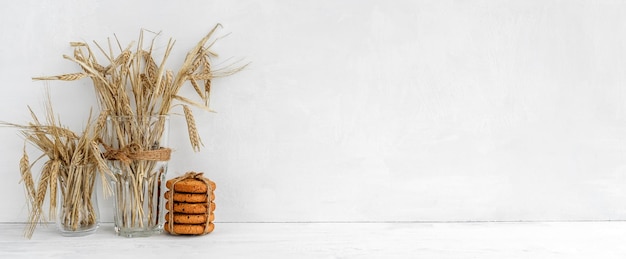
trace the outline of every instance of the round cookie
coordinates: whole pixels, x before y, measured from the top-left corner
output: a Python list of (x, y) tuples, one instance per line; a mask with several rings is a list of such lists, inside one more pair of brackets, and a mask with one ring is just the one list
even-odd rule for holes
[(168, 212), (166, 215), (166, 220), (169, 221), (173, 220), (174, 223), (181, 224), (203, 224), (207, 222), (207, 215), (205, 214), (193, 214), (173, 213)]
[[(205, 194), (188, 193), (184, 193), (176, 192), (173, 196), (173, 200), (176, 202), (198, 203), (206, 202), (207, 200), (207, 195)], [(171, 200), (172, 200), (172, 192), (168, 190), (165, 194), (166, 199)], [(211, 193), (209, 198), (214, 198), (215, 197), (213, 193)]]
[[(171, 212), (190, 214), (202, 214), (207, 212), (207, 204), (205, 203), (184, 203), (172, 202), (168, 200), (166, 203), (165, 208)], [(210, 207), (212, 212), (215, 208), (215, 204), (211, 203)]]
[[(176, 179), (171, 179), (166, 182), (166, 188), (173, 189), (177, 192), (190, 193), (208, 193), (208, 188), (204, 181), (198, 180), (199, 179), (187, 178), (189, 179), (184, 179), (176, 182)], [(213, 190), (216, 184), (210, 181), (209, 180), (209, 184)]]
[(164, 227), (165, 231), (169, 233), (183, 235), (201, 235), (209, 233), (213, 231), (215, 227), (213, 223), (206, 223), (209, 225), (205, 228), (205, 224), (173, 224), (173, 229), (170, 229), (170, 223), (166, 221)]

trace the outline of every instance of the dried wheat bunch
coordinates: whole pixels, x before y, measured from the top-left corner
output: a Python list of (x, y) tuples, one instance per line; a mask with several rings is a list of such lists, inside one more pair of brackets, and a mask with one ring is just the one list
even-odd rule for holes
[[(98, 98), (101, 110), (112, 116), (134, 116), (167, 115), (178, 101), (182, 105), (188, 128), (190, 142), (194, 151), (199, 151), (202, 144), (196, 126), (190, 105), (210, 112), (209, 104), (212, 79), (231, 75), (245, 68), (248, 64), (241, 64), (241, 60), (230, 63), (220, 68), (214, 69), (211, 64), (211, 60), (218, 56), (210, 49), (221, 37), (213, 37), (214, 33), (222, 25), (218, 24), (188, 52), (181, 67), (176, 70), (166, 69), (166, 62), (173, 48), (175, 41), (170, 38), (160, 62), (156, 62), (153, 56), (154, 37), (147, 48), (144, 48), (144, 29), (140, 33), (137, 46), (133, 47), (132, 43), (124, 47), (118, 42), (115, 47), (109, 39), (107, 49), (94, 42), (95, 47), (100, 51), (98, 56), (89, 44), (81, 42), (74, 42), (70, 44), (74, 49), (73, 56), (64, 55), (64, 58), (72, 61), (80, 65), (82, 72), (73, 73), (55, 76), (35, 77), (34, 80), (77, 80), (89, 77), (92, 81)], [(179, 93), (184, 84), (192, 87), (197, 96), (193, 97), (183, 97)], [(154, 133), (145, 143), (155, 143), (160, 137), (162, 130)], [(104, 62), (100, 61), (98, 57), (104, 55)], [(134, 130), (126, 133), (133, 134)]]
[[(111, 174), (98, 147), (96, 133), (92, 123), (88, 123), (81, 135), (77, 134), (61, 124), (55, 117), (48, 98), (45, 121), (41, 122), (29, 106), (32, 119), (30, 123), (23, 125), (5, 122), (0, 122), (0, 126), (6, 126), (18, 128), (25, 141), (41, 151), (39, 158), (31, 163), (25, 147), (19, 165), (22, 182), (25, 186), (29, 212), (28, 224), (25, 231), (25, 237), (31, 238), (38, 223), (42, 223), (46, 221), (44, 206), (47, 195), (49, 199), (49, 218), (54, 220), (57, 206), (61, 206), (72, 212), (63, 215), (65, 223), (74, 227), (85, 223), (75, 221), (75, 209), (79, 208), (78, 204), (84, 204), (82, 195), (92, 195), (95, 179), (97, 175), (96, 168), (102, 178), (103, 189), (106, 195), (111, 195), (112, 191), (106, 180), (106, 176)], [(95, 165), (92, 170), (84, 172), (75, 172), (65, 169), (76, 165)], [(32, 171), (33, 165), (38, 162), (43, 163), (36, 185)], [(63, 204), (57, 204), (57, 192), (64, 196)], [(85, 204), (89, 208), (90, 204)]]

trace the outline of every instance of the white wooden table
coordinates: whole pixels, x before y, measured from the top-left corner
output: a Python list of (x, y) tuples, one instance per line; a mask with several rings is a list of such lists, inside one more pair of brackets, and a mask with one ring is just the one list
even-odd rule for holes
[(522, 223), (502, 222), (498, 223), (216, 223), (216, 230), (209, 235), (198, 237), (177, 237), (164, 234), (146, 238), (123, 238), (114, 235), (112, 224), (103, 224), (95, 235), (83, 237), (61, 237), (51, 225), (45, 228), (39, 227), (31, 240), (23, 238), (23, 224), (0, 224), (0, 258), (131, 258), (135, 259), (172, 258), (496, 258), (500, 259), (523, 258), (626, 258), (626, 222), (528, 222)]

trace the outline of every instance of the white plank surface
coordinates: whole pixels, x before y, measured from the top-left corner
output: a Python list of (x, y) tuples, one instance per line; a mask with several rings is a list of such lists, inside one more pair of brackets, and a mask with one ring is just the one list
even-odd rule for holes
[(87, 237), (69, 238), (58, 235), (53, 227), (39, 229), (31, 240), (24, 239), (21, 234), (24, 226), (20, 224), (0, 224), (0, 258), (112, 258), (194, 258), (499, 258), (626, 258), (626, 248), (623, 244), (626, 239), (626, 222), (558, 222), (536, 223), (217, 223), (215, 233), (199, 237), (175, 237), (164, 234), (147, 238), (128, 239), (114, 236), (111, 224), (104, 224), (96, 234)]

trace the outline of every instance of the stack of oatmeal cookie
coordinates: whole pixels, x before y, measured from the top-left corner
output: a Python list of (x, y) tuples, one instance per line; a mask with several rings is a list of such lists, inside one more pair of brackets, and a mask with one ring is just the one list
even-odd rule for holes
[(213, 220), (214, 222), (215, 198), (214, 191), (216, 187), (215, 183), (202, 176), (202, 173), (190, 172), (182, 176), (167, 181), (166, 186), (169, 190), (165, 193), (166, 203), (166, 208), (168, 211), (164, 228), (168, 233), (176, 235), (203, 235), (212, 232), (214, 228)]

